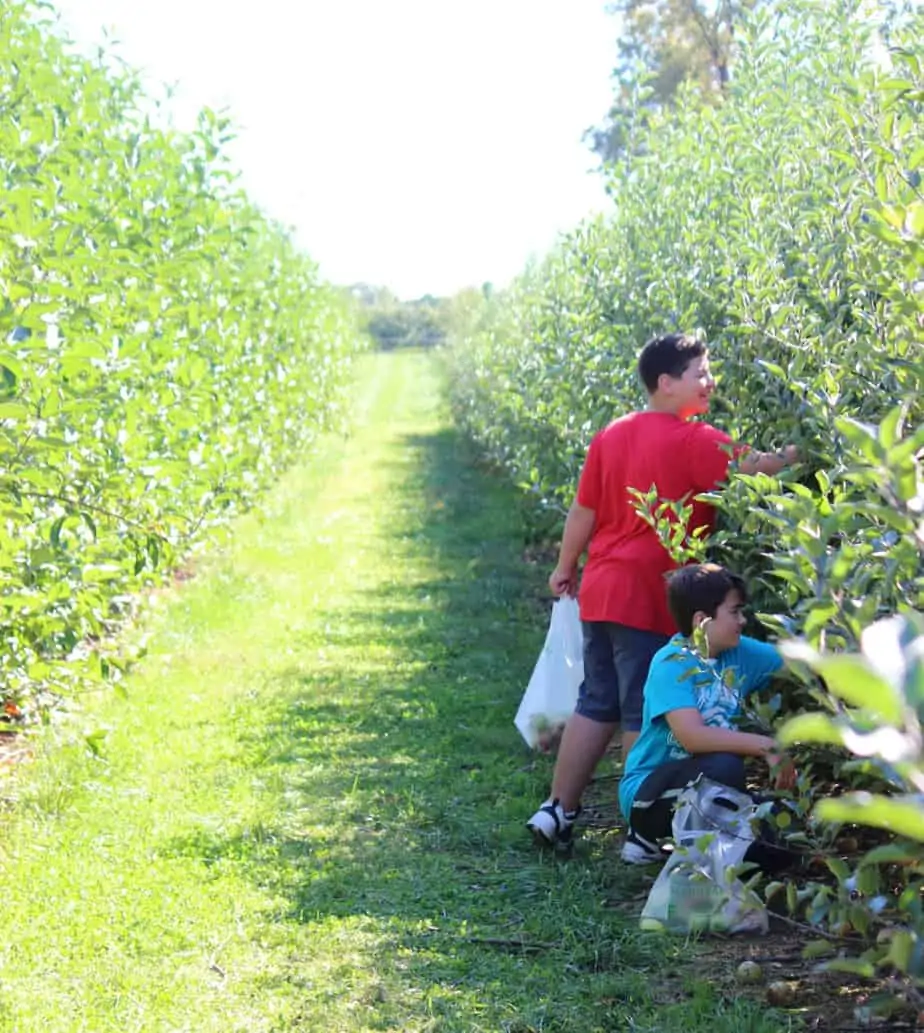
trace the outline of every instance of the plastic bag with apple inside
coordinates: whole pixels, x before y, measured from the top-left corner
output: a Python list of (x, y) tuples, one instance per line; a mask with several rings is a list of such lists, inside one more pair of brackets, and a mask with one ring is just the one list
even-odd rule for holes
[(515, 725), (529, 746), (550, 753), (556, 748), (566, 721), (574, 711), (579, 689), (584, 677), (582, 628), (576, 599), (566, 596), (553, 603), (550, 623), (544, 645), (537, 661), (515, 717)]
[(754, 839), (754, 822), (757, 806), (751, 796), (702, 776), (679, 792), (672, 826), (674, 850), (652, 887), (641, 916), (640, 928), (681, 933), (702, 932), (734, 933), (738, 932), (767, 933), (770, 916), (759, 896), (742, 882), (739, 875), (744, 856)]

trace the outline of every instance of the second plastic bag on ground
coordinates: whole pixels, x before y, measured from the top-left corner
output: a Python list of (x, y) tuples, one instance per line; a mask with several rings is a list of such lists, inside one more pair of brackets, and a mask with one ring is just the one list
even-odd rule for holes
[(515, 724), (529, 746), (542, 749), (551, 749), (568, 718), (573, 713), (584, 674), (583, 663), (583, 637), (577, 600), (566, 596), (554, 602), (545, 643), (535, 666), (515, 718)]
[(663, 929), (684, 934), (694, 932), (767, 932), (769, 925), (768, 912), (757, 894), (747, 889), (735, 871), (754, 839), (752, 821), (757, 807), (750, 796), (702, 776), (679, 793), (673, 821), (674, 850), (651, 890), (641, 916), (641, 928), (646, 929)]

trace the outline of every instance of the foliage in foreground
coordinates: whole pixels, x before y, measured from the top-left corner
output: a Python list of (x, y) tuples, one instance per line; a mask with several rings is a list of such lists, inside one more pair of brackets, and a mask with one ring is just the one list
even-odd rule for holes
[[(851, 860), (831, 855), (825, 859), (834, 884), (811, 883), (798, 891), (792, 883), (787, 888), (791, 911), (803, 910), (810, 923), (858, 933), (868, 941), (860, 956), (839, 956), (825, 964), (827, 968), (850, 972), (871, 980), (877, 974), (891, 981), (890, 992), (875, 998), (871, 1004), (889, 1012), (908, 1003), (917, 1014), (924, 1006), (924, 741), (921, 734), (924, 715), (924, 618), (914, 612), (879, 620), (863, 631), (861, 654), (822, 654), (802, 642), (786, 642), (782, 648), (790, 661), (819, 675), (825, 687), (821, 710), (795, 715), (782, 726), (778, 735), (783, 745), (824, 744), (845, 747), (856, 758), (843, 768), (876, 773), (879, 791), (855, 790), (819, 800), (812, 816), (827, 827), (867, 826), (896, 834), (897, 840), (880, 844)], [(834, 946), (825, 939), (809, 947), (817, 955), (835, 954)], [(768, 898), (784, 888), (782, 882), (767, 886)]]
[[(858, 648), (865, 628), (881, 617), (924, 606), (924, 496), (919, 458), (924, 442), (924, 363), (920, 353), (924, 319), (924, 48), (924, 12), (919, 8), (893, 40), (887, 67), (877, 58), (877, 34), (857, 3), (804, 1), (762, 9), (753, 20), (725, 103), (702, 108), (691, 98), (653, 120), (641, 108), (625, 158), (607, 170), (616, 210), (607, 218), (580, 226), (548, 257), (490, 303), (472, 308), (457, 325), (451, 360), (455, 411), (463, 427), (535, 497), (538, 528), (552, 529), (572, 495), (587, 441), (607, 421), (644, 403), (634, 370), (638, 349), (656, 331), (700, 328), (709, 339), (721, 380), (712, 419), (739, 440), (769, 448), (794, 440), (804, 454), (801, 465), (781, 478), (735, 476), (717, 499), (722, 519), (709, 553), (745, 575), (764, 624), (783, 635), (799, 635), (826, 655)], [(806, 763), (794, 812), (804, 817), (833, 784), (894, 792), (871, 754), (858, 764), (838, 754)], [(840, 924), (849, 909), (863, 909), (870, 934), (883, 923), (867, 898), (848, 889), (811, 907), (817, 885), (804, 898), (793, 892), (792, 909), (824, 929)], [(798, 699), (835, 712), (841, 703), (816, 681)], [(924, 919), (913, 909), (901, 913), (915, 942), (924, 942)], [(814, 835), (814, 846), (832, 848), (831, 828)], [(903, 883), (891, 883), (890, 910), (906, 891)], [(763, 719), (776, 719), (780, 699), (764, 708)]]
[(233, 190), (223, 152), (228, 122), (205, 110), (191, 136), (162, 131), (150, 123), (135, 75), (72, 55), (42, 20), (42, 4), (21, 0), (5, 5), (0, 24), (0, 171), (3, 200), (0, 206), (0, 481), (0, 623), (5, 646), (0, 664), (0, 684), (8, 698), (43, 690), (66, 692), (92, 668), (117, 674), (117, 659), (87, 652), (131, 593), (188, 548), (205, 530), (238, 511), (309, 443), (330, 413), (358, 340), (345, 307), (318, 279), (313, 263), (296, 252), (286, 235)]

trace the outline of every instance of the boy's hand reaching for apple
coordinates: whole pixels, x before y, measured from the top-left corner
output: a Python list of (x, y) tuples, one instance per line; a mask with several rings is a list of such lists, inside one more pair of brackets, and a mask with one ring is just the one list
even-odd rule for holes
[(771, 772), (774, 777), (775, 788), (782, 790), (791, 790), (795, 788), (797, 780), (797, 772), (791, 760), (784, 754), (777, 752), (770, 752), (766, 756)]

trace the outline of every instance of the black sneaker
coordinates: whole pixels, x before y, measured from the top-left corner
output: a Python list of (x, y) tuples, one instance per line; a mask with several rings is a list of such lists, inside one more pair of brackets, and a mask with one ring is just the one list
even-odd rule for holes
[(531, 831), (538, 845), (566, 848), (571, 846), (573, 839), (573, 826), (581, 811), (580, 807), (570, 811), (565, 811), (557, 799), (548, 799), (537, 811), (527, 823), (527, 828)]
[(664, 856), (659, 846), (647, 840), (630, 827), (627, 832), (626, 839), (621, 854), (621, 859), (628, 864), (639, 865), (645, 865), (661, 862)]

